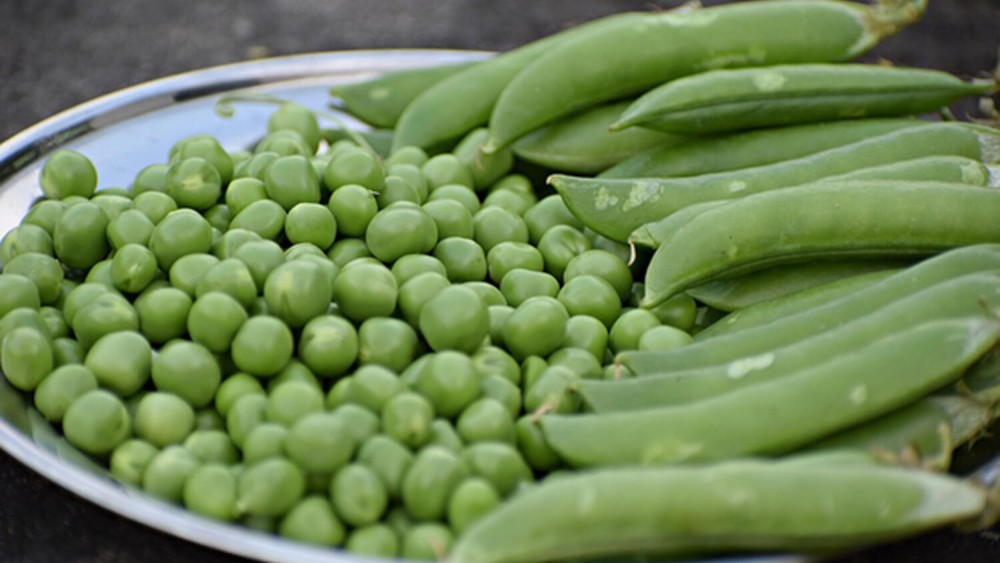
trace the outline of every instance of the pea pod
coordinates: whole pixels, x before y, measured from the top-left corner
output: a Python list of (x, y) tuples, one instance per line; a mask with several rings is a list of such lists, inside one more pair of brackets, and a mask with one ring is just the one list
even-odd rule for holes
[(740, 456), (780, 454), (900, 408), (957, 379), (963, 371), (1000, 339), (1000, 324), (991, 319), (969, 318), (925, 323), (878, 339), (866, 346), (805, 369), (790, 377), (750, 386), (737, 393), (729, 393), (688, 404), (633, 411), (586, 415), (545, 415), (540, 420), (548, 444), (568, 463), (577, 467), (606, 466), (629, 464), (668, 464), (718, 460)]
[(427, 67), (395, 71), (366, 81), (337, 85), (330, 88), (329, 93), (340, 100), (342, 106), (348, 113), (377, 128), (392, 129), (407, 105), (421, 93), (435, 84), (476, 64), (474, 61)]
[(522, 138), (512, 146), (514, 153), (520, 158), (556, 171), (580, 174), (595, 174), (653, 146), (677, 146), (688, 138), (636, 128), (631, 130), (613, 133), (607, 129), (630, 102), (625, 101), (602, 105), (561, 119)]
[(756, 304), (835, 281), (871, 273), (889, 271), (898, 271), (909, 263), (904, 261), (854, 260), (823, 261), (781, 265), (731, 278), (722, 279), (692, 288), (686, 292), (699, 301), (721, 311), (736, 311)]
[(695, 553), (825, 551), (886, 541), (976, 517), (988, 508), (986, 489), (955, 477), (916, 470), (865, 463), (832, 463), (814, 458), (802, 463), (795, 458), (785, 461), (742, 460), (701, 467), (638, 468), (607, 469), (572, 475), (545, 483), (511, 499), (470, 527), (452, 549), (449, 561), (468, 563), (500, 563), (617, 557), (654, 553), (658, 558), (670, 559)]
[(717, 137), (696, 138), (680, 146), (667, 145), (649, 149), (629, 158), (599, 174), (603, 178), (677, 177), (692, 176), (755, 167), (805, 156), (902, 129), (924, 125), (923, 121), (896, 118), (892, 119), (868, 119), (828, 122), (750, 131)]
[(920, 17), (926, 6), (926, 0), (909, 0), (863, 6), (854, 3), (834, 1), (769, 0), (762, 2), (741, 3), (670, 13), (648, 13), (640, 21), (622, 20), (594, 31), (583, 38), (554, 46), (528, 65), (504, 89), (490, 117), (491, 138), (483, 150), (497, 150), (537, 128), (577, 110), (642, 92), (669, 80), (711, 69), (789, 63), (838, 61), (852, 59)]
[[(615, 381), (583, 381), (578, 384), (578, 390), (591, 409), (597, 412), (631, 410), (689, 403), (781, 379), (792, 377), (813, 364), (831, 360), (841, 354), (851, 352), (881, 337), (922, 323), (978, 315), (1000, 306), (1000, 298), (994, 297), (1000, 276), (995, 272), (969, 274), (927, 289), (817, 335), (780, 347), (713, 365), (685, 370), (670, 369), (661, 360), (666, 355), (657, 352), (631, 353), (622, 364), (639, 377)], [(774, 329), (782, 330), (780, 321)]]
[(627, 108), (611, 127), (615, 131), (635, 126), (679, 134), (701, 135), (812, 122), (869, 117), (913, 115), (935, 111), (967, 96), (986, 94), (996, 87), (993, 80), (964, 81), (948, 73), (934, 70), (865, 64), (801, 64), (739, 69), (720, 69), (678, 79), (648, 91)]
[(961, 123), (930, 123), (925, 125), (886, 134), (804, 157), (763, 166), (686, 178), (599, 179), (554, 175), (548, 180), (562, 196), (570, 210), (588, 227), (613, 240), (625, 241), (632, 232), (645, 223), (659, 220), (687, 206), (709, 201), (737, 199), (779, 188), (794, 186), (861, 169), (929, 155), (955, 155), (991, 162), (1000, 158), (1000, 132), (988, 128)]

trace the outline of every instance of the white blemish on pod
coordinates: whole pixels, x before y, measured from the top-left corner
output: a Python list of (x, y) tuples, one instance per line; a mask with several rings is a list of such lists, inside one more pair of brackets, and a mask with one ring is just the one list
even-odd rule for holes
[(962, 183), (965, 183), (975, 185), (988, 185), (991, 176), (985, 168), (984, 170), (984, 166), (977, 162), (970, 162), (964, 164), (960, 167)]
[(732, 193), (737, 193), (746, 189), (747, 187), (746, 182), (736, 180), (730, 183), (727, 189)]
[(849, 401), (853, 404), (857, 406), (863, 405), (868, 399), (868, 390), (865, 384), (854, 386), (850, 392), (849, 397)]
[(612, 194), (606, 187), (599, 188), (596, 196), (594, 205), (596, 210), (601, 211), (607, 210), (609, 208), (618, 204), (618, 198)]
[(660, 196), (660, 188), (656, 183), (650, 182), (636, 182), (634, 186), (630, 189), (628, 196), (622, 207), (622, 211), (628, 211), (649, 202), (657, 201)]
[(785, 76), (773, 70), (763, 70), (753, 74), (753, 84), (760, 92), (773, 92), (781, 90), (787, 80)]
[(740, 379), (752, 372), (766, 368), (772, 365), (775, 359), (774, 353), (768, 353), (739, 359), (729, 363), (726, 369), (726, 376), (732, 379)]

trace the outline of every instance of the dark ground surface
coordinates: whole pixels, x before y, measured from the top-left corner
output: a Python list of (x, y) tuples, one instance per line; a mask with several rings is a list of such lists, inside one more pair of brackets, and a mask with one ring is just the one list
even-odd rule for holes
[[(130, 85), (184, 71), (241, 60), (262, 52), (277, 55), (331, 50), (409, 47), (507, 49), (573, 24), (620, 10), (670, 8), (678, 2), (574, 0), (377, 0), (349, 2), (341, 0), (216, 0), (208, 2), (183, 2), (175, 0), (0, 0), (0, 140), (39, 120), (94, 97)], [(53, 561), (137, 562), (171, 560), (236, 561), (233, 557), (200, 548), (123, 519), (67, 493), (0, 452), (0, 561), (46, 562)], [(884, 57), (898, 64), (944, 69), (967, 76), (994, 68), (1000, 41), (1000, 0), (931, 0), (931, 8), (924, 21), (885, 43), (867, 58)], [(850, 561), (1000, 561), (1000, 529), (967, 537), (944, 532), (853, 556)]]

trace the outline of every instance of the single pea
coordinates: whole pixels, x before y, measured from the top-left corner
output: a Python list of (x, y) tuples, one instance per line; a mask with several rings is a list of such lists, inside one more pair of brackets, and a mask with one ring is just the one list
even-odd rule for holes
[(149, 392), (141, 399), (136, 410), (134, 421), (134, 428), (136, 435), (152, 444), (161, 448), (171, 444), (181, 443), (194, 428), (195, 416), (192, 407), (183, 399), (170, 393), (156, 392)]
[(547, 443), (539, 425), (532, 414), (526, 414), (515, 422), (515, 430), (517, 447), (524, 459), (532, 468), (538, 471), (551, 471), (561, 466), (561, 460), (555, 452)]
[(223, 465), (214, 463), (201, 466), (194, 470), (184, 483), (182, 498), (185, 508), (199, 515), (223, 521), (230, 521), (235, 519), (238, 513), (237, 508), (237, 479), (229, 469)]
[(507, 305), (507, 301), (500, 289), (494, 285), (484, 281), (471, 281), (460, 284), (472, 290), (479, 296), (480, 300), (489, 307)]
[(212, 227), (220, 232), (224, 232), (228, 230), (234, 214), (225, 203), (218, 203), (204, 211), (204, 217)]
[(472, 358), (475, 369), (482, 380), (495, 374), (506, 379), (516, 386), (520, 384), (521, 378), (520, 367), (517, 362), (507, 351), (495, 346), (484, 346), (478, 350)]
[(48, 334), (51, 340), (70, 336), (69, 327), (61, 310), (55, 307), (49, 306), (39, 308), (39, 313), (45, 322), (48, 328)]
[(2, 370), (8, 381), (15, 387), (24, 391), (33, 391), (52, 370), (54, 359), (50, 339), (40, 331), (27, 327), (21, 327), (7, 333), (3, 340), (2, 349)]
[(537, 199), (532, 194), (528, 194), (511, 189), (492, 189), (488, 195), (483, 199), (483, 207), (489, 207), (494, 206), (503, 208), (519, 217), (523, 217), (527, 210), (537, 203)]
[(234, 216), (230, 224), (230, 229), (244, 229), (257, 233), (262, 239), (275, 240), (284, 230), (287, 212), (280, 204), (269, 199), (262, 199), (251, 203)]
[(428, 272), (416, 276), (405, 283), (399, 288), (398, 306), (403, 316), (412, 326), (418, 326), (419, 316), (425, 304), (443, 290), (451, 285), (447, 278), (437, 272)]
[[(14, 309), (23, 307), (38, 310), (41, 305), (38, 288), (30, 279), (24, 276), (10, 273), (0, 273), (0, 319)], [(104, 291), (103, 285), (100, 291)]]
[(131, 429), (131, 420), (121, 400), (106, 390), (95, 389), (87, 392), (77, 397), (67, 408), (62, 421), (63, 432), (67, 440), (73, 445), (87, 453), (95, 455), (104, 455), (109, 453), (129, 436)]
[(434, 272), (445, 276), (446, 272), (445, 268), (441, 261), (427, 254), (410, 254), (402, 257), (395, 261), (391, 269), (401, 290), (403, 285), (409, 280), (423, 273)]
[(353, 526), (358, 527), (377, 523), (384, 513), (388, 505), (389, 498), (385, 487), (376, 473), (364, 464), (354, 463), (344, 466), (335, 473), (330, 484), (330, 496), (335, 511), (342, 520)]
[(324, 250), (329, 248), (335, 240), (337, 231), (337, 224), (332, 212), (325, 206), (318, 203), (308, 203), (304, 202), (297, 204), (290, 209), (285, 220), (284, 228), (287, 239), (294, 244), (305, 242), (309, 242)]
[(159, 272), (156, 258), (152, 252), (144, 246), (130, 242), (118, 250), (111, 261), (111, 276), (114, 286), (121, 291), (127, 293), (138, 293), (144, 290), (155, 278)]
[(430, 191), (430, 187), (426, 179), (421, 172), (420, 167), (425, 160), (418, 163), (394, 162), (391, 156), (385, 163), (388, 176), (395, 176), (401, 178), (409, 184), (416, 192), (419, 198), (419, 203), (423, 203), (427, 201)]
[(51, 256), (33, 252), (17, 255), (10, 261), (4, 264), (3, 270), (4, 274), (23, 276), (32, 282), (36, 287), (41, 305), (48, 305), (54, 303), (59, 297), (61, 293), (61, 284), (64, 278), (64, 271), (58, 260)]
[[(224, 421), (222, 428), (215, 428), (209, 429), (199, 428), (197, 421), (194, 430), (188, 435), (183, 444), (186, 449), (190, 452), (202, 463), (214, 463), (228, 466), (239, 462), (240, 455), (228, 434), (224, 430)], [(212, 411), (212, 415), (219, 416), (216, 412)]]
[(533, 297), (545, 296), (550, 297), (556, 297), (560, 291), (558, 280), (552, 275), (547, 272), (528, 270), (518, 268), (508, 272), (500, 283), (500, 289), (509, 305), (516, 307)]
[(639, 340), (638, 347), (639, 351), (668, 350), (684, 346), (692, 342), (692, 338), (690, 334), (682, 330), (672, 326), (666, 325), (660, 325), (652, 328), (643, 333)]
[(494, 283), (500, 284), (507, 273), (515, 269), (520, 269), (539, 272), (544, 271), (544, 260), (538, 249), (524, 242), (506, 241), (497, 244), (488, 251), (487, 258), (489, 277)]
[(638, 350), (640, 337), (647, 331), (660, 325), (659, 319), (646, 309), (630, 309), (622, 313), (612, 326), (609, 333), (609, 340), (611, 349), (618, 353), (628, 350)]
[(271, 272), (286, 260), (281, 246), (271, 240), (248, 241), (240, 246), (233, 252), (232, 257), (243, 262), (247, 267), (257, 289), (262, 292), (266, 281)]
[(275, 160), (281, 156), (277, 152), (267, 151), (255, 151), (254, 154), (234, 167), (234, 179), (249, 178), (253, 178), (263, 182), (264, 175), (267, 169)]
[(180, 445), (171, 445), (161, 450), (149, 461), (142, 477), (142, 488), (148, 494), (165, 501), (175, 503), (183, 502), (185, 484), (190, 477), (201, 465), (193, 455)]
[(614, 287), (604, 279), (594, 275), (580, 275), (568, 280), (558, 294), (557, 298), (565, 307), (570, 315), (585, 315), (599, 319), (606, 327), (611, 327), (619, 316), (622, 308), (620, 298)]
[(199, 157), (192, 157), (179, 160), (170, 165), (165, 178), (165, 189), (167, 194), (175, 200), (180, 207), (185, 207), (203, 211), (216, 204), (222, 194), (222, 179), (218, 170), (208, 161)]
[(335, 219), (337, 226), (338, 234), (354, 237), (361, 237), (365, 235), (369, 223), (378, 211), (378, 205), (375, 197), (368, 187), (356, 184), (347, 184), (337, 187), (332, 193), (327, 204)]
[(57, 368), (43, 378), (35, 390), (33, 400), (38, 411), (47, 419), (54, 422), (61, 421), (69, 405), (78, 397), (98, 387), (97, 379), (91, 371), (82, 365), (66, 365)]
[(482, 379), (481, 386), (482, 396), (496, 400), (504, 406), (512, 417), (516, 417), (520, 414), (522, 405), (522, 394), (520, 388), (502, 375), (490, 375)]
[(487, 307), (473, 290), (459, 285), (454, 285), (444, 289), (435, 297), (426, 303), (420, 313), (419, 323), (420, 331), (430, 347), (435, 351), (455, 350), (471, 354), (482, 345), (489, 333), (489, 316)]
[(386, 160), (386, 166), (392, 166), (400, 164), (405, 164), (419, 167), (425, 163), (430, 157), (424, 150), (416, 146), (406, 146), (394, 151)]
[[(313, 412), (304, 415), (292, 424), (284, 441), (285, 452), (289, 459), (308, 472), (329, 474), (337, 471), (351, 460), (358, 446), (343, 419), (331, 413)], [(320, 405), (322, 405), (322, 395), (320, 395)]]
[(318, 264), (309, 260), (290, 260), (276, 267), (267, 278), (263, 292), (270, 314), (275, 315), (293, 328), (302, 327), (310, 320), (326, 312), (330, 305), (333, 295), (333, 286), (329, 277)]
[(292, 332), (286, 324), (275, 317), (258, 316), (249, 318), (240, 328), (231, 345), (231, 356), (236, 365), (241, 371), (260, 377), (270, 377), (279, 373), (292, 358), (294, 351), (294, 340)]
[(88, 198), (92, 196), (96, 189), (97, 183), (97, 172), (92, 162), (85, 156), (75, 151), (67, 149), (60, 149), (53, 153), (46, 161), (42, 168), (40, 176), (40, 183), (45, 196), (54, 200), (63, 199), (70, 196), (80, 196)]
[(106, 232), (108, 240), (113, 248), (120, 249), (129, 244), (147, 245), (155, 227), (154, 223), (141, 211), (137, 209), (130, 209), (123, 212), (109, 222)]
[(375, 317), (364, 320), (358, 330), (358, 339), (359, 345), (358, 360), (361, 365), (370, 364), (383, 366), (395, 372), (400, 372), (412, 362), (417, 352), (418, 344), (418, 336), (413, 327), (400, 319), (384, 317)]
[(421, 195), (415, 187), (403, 177), (396, 175), (389, 175), (385, 177), (384, 184), (377, 196), (377, 200), (379, 207), (383, 209), (396, 202), (404, 201), (419, 204), (423, 201)]
[(321, 377), (334, 377), (345, 373), (358, 356), (359, 346), (357, 331), (349, 321), (340, 317), (330, 316), (319, 316), (308, 322), (303, 328), (299, 339), (298, 350), (300, 358), (311, 370)]
[(481, 208), (481, 203), (477, 194), (470, 188), (464, 185), (458, 184), (447, 184), (435, 188), (431, 191), (426, 202), (442, 201), (443, 200), (456, 201), (465, 207), (471, 216), (475, 216)]
[(482, 208), (473, 216), (474, 238), (486, 252), (498, 244), (505, 242), (515, 242), (528, 243), (529, 237), (527, 226), (521, 217), (501, 207), (492, 206)]
[(436, 224), (429, 214), (420, 207), (398, 204), (377, 212), (369, 223), (365, 235), (365, 240), (372, 255), (384, 262), (390, 263), (408, 254), (423, 254), (433, 250), (438, 240), (438, 233)]
[(577, 315), (571, 317), (567, 322), (563, 348), (578, 348), (587, 350), (597, 361), (601, 362), (607, 350), (609, 337), (608, 328), (600, 321), (594, 317)]
[(269, 153), (273, 153), (279, 157), (290, 156), (299, 156), (308, 157), (314, 155), (309, 144), (298, 131), (286, 129), (283, 129), (270, 132), (258, 143), (254, 150), (256, 154)]
[(297, 132), (308, 145), (312, 153), (317, 152), (322, 135), (316, 116), (313, 112), (301, 104), (293, 102), (284, 102), (272, 113), (267, 122), (267, 131), (272, 132), (282, 130), (291, 130)]
[(191, 306), (187, 321), (187, 331), (193, 341), (203, 346), (213, 353), (222, 354), (229, 350), (233, 339), (242, 325), (249, 318), (245, 309), (235, 298), (228, 294), (218, 291), (211, 291), (200, 296)]
[(457, 283), (471, 281), (481, 281), (486, 279), (487, 271), (486, 257), (483, 248), (471, 239), (456, 237), (451, 237), (439, 241), (432, 254), (444, 264), (448, 277), (451, 281)]
[(73, 206), (64, 211), (52, 233), (52, 242), (55, 254), (62, 262), (71, 268), (86, 269), (107, 257), (110, 247), (105, 232), (109, 225), (108, 215), (99, 207), (93, 203), (85, 202)]
[(462, 353), (451, 351), (444, 351), (434, 354), (418, 377), (414, 389), (430, 401), (436, 413), (447, 418), (455, 417), (480, 396), (480, 380), (470, 357)]
[(35, 202), (28, 211), (22, 220), (22, 224), (28, 224), (40, 227), (51, 236), (54, 231), (55, 226), (67, 206), (64, 202), (56, 200), (42, 199)]
[(464, 480), (453, 492), (448, 504), (447, 515), (449, 525), (454, 529), (456, 533), (460, 534), (472, 524), (487, 514), (499, 505), (501, 501), (500, 496), (489, 482), (479, 477), (472, 477)]
[(350, 553), (363, 556), (377, 557), (390, 559), (398, 557), (400, 553), (399, 539), (393, 529), (384, 524), (376, 524), (354, 529), (346, 539), (345, 550)]
[(591, 249), (580, 253), (569, 261), (565, 268), (563, 276), (564, 282), (568, 282), (573, 278), (584, 275), (592, 275), (602, 278), (610, 283), (615, 289), (622, 301), (626, 300), (630, 294), (633, 281), (632, 275), (626, 262), (617, 256), (605, 250)]
[(146, 166), (137, 174), (129, 188), (134, 198), (146, 193), (163, 193), (166, 188), (166, 175), (169, 165), (161, 163), (157, 163)]
[(341, 268), (354, 261), (363, 258), (371, 258), (372, 256), (364, 240), (356, 238), (343, 238), (333, 244), (327, 254), (328, 258), (336, 265)]
[(429, 201), (423, 205), (423, 209), (433, 218), (438, 230), (439, 238), (460, 237), (470, 239), (474, 237), (473, 215), (466, 206), (454, 199), (438, 199), (433, 201)]
[(591, 249), (591, 243), (581, 231), (566, 225), (555, 225), (544, 234), (538, 243), (538, 248), (544, 258), (547, 270), (558, 278), (562, 279), (568, 264), (577, 256)]
[(562, 199), (557, 193), (544, 198), (525, 212), (523, 218), (529, 230), (530, 243), (538, 245), (543, 235), (554, 226), (561, 225), (566, 225), (578, 230), (583, 228), (582, 224), (568, 209)]
[(431, 423), (430, 430), (430, 437), (425, 447), (435, 446), (444, 448), (450, 451), (456, 455), (460, 455), (465, 448), (465, 444), (450, 420), (443, 418), (437, 418)]
[(353, 379), (350, 375), (339, 378), (330, 388), (326, 397), (325, 404), (327, 409), (334, 409), (344, 404), (348, 404), (345, 398)]
[(296, 541), (330, 547), (335, 547), (343, 544), (347, 534), (346, 529), (335, 514), (329, 500), (319, 495), (314, 495), (304, 498), (294, 505), (282, 519), (278, 529), (278, 534)]
[(343, 151), (336, 155), (327, 166), (323, 180), (327, 189), (334, 193), (344, 186), (354, 184), (359, 185), (376, 192), (380, 190), (384, 184), (385, 171), (375, 155), (369, 151), (359, 148), (352, 148)]
[(366, 263), (346, 268), (339, 274), (333, 285), (333, 298), (343, 314), (354, 322), (359, 323), (369, 318), (390, 316), (396, 308), (398, 289), (395, 278), (387, 267), (379, 264)]
[(247, 229), (239, 228), (233, 228), (216, 236), (213, 242), (211, 250), (212, 255), (219, 259), (220, 261), (230, 259), (241, 246), (250, 242), (254, 242), (264, 240), (258, 233)]
[(239, 479), (237, 508), (246, 514), (265, 516), (281, 516), (294, 506), (306, 491), (305, 477), (301, 469), (290, 461), (279, 457), (263, 460), (245, 469)]
[(561, 366), (569, 368), (572, 371), (580, 378), (585, 379), (600, 379), (603, 374), (602, 366), (600, 361), (587, 351), (579, 348), (562, 348), (548, 357), (548, 362), (550, 366)]
[(398, 441), (383, 434), (378, 434), (368, 439), (360, 447), (357, 457), (358, 462), (368, 467), (381, 481), (390, 499), (399, 499), (401, 494), (403, 480), (413, 462), (414, 456), (407, 447)]
[(320, 181), (316, 176), (315, 171), (310, 160), (303, 155), (280, 156), (267, 169), (264, 176), (264, 183), (269, 199), (276, 202), (286, 211), (290, 210), (298, 204), (303, 203), (317, 203), (321, 200)]
[(401, 555), (408, 560), (427, 561), (440, 561), (450, 550), (455, 540), (453, 532), (443, 524), (433, 523), (421, 523), (413, 527), (403, 538)]
[(322, 391), (322, 386), (314, 373), (302, 362), (293, 357), (279, 373), (279, 374), (268, 380), (267, 385), (268, 393), (282, 383), (288, 381), (296, 381), (306, 383), (312, 386), (318, 390)]
[(379, 414), (374, 412), (359, 405), (347, 403), (339, 405), (334, 409), (332, 414), (342, 420), (347, 429), (347, 433), (353, 437), (356, 444), (361, 444), (380, 432), (381, 426)]
[(57, 338), (52, 342), (54, 361), (54, 365), (57, 367), (76, 364), (82, 364), (86, 353), (82, 345), (76, 340), (72, 338)]
[(249, 177), (247, 178), (238, 178), (229, 183), (224, 194), (224, 200), (234, 216), (238, 214), (251, 204), (257, 201), (263, 200), (268, 197), (264, 182), (256, 178)]
[[(121, 213), (132, 208), (132, 201), (130, 195), (122, 188), (108, 188), (100, 191), (90, 198), (90, 202), (98, 206), (105, 214), (109, 221), (114, 219)], [(114, 192), (120, 190), (117, 194)]]
[(461, 458), (468, 468), (471, 474), (486, 479), (501, 497), (507, 497), (512, 494), (523, 484), (534, 482), (534, 476), (531, 469), (522, 456), (521, 452), (511, 443), (495, 442), (483, 442), (470, 445), (462, 454)]
[(244, 465), (251, 465), (265, 459), (285, 456), (285, 443), (289, 431), (287, 427), (280, 424), (268, 422), (259, 422), (244, 436), (242, 448), (243, 460)]
[(211, 226), (202, 216), (192, 209), (179, 209), (170, 213), (161, 221), (157, 224), (150, 238), (149, 247), (157, 258), (160, 268), (167, 272), (177, 259), (189, 254), (206, 253), (211, 249), (213, 239)]
[(111, 454), (109, 461), (109, 469), (111, 476), (123, 483), (137, 487), (141, 486), (142, 476), (148, 464), (160, 450), (144, 440), (134, 439), (128, 439), (117, 446)]
[(0, 262), (7, 263), (18, 255), (31, 252), (52, 256), (54, 251), (52, 235), (39, 226), (23, 223), (7, 232), (0, 243)]
[(580, 410), (580, 400), (579, 395), (575, 393), (574, 388), (579, 377), (573, 370), (568, 367), (557, 365), (549, 365), (541, 374), (532, 386), (528, 388), (524, 395), (524, 411), (533, 413), (542, 412), (572, 413)]
[(162, 344), (171, 340), (182, 337), (186, 333), (189, 314), (192, 304), (192, 300), (187, 293), (173, 287), (155, 289), (142, 294), (135, 302), (135, 310), (139, 318), (141, 332), (149, 341), (155, 344)]
[(375, 365), (364, 365), (356, 370), (352, 377), (352, 383), (347, 389), (343, 398), (348, 403), (359, 405), (376, 413), (380, 413), (391, 398), (405, 391), (406, 387), (395, 373), (381, 366)]
[(432, 191), (441, 186), (452, 184), (462, 185), (471, 189), (474, 185), (472, 176), (465, 164), (452, 154), (445, 153), (433, 156), (421, 165), (421, 171), (430, 186)]
[(428, 446), (419, 451), (403, 481), (402, 494), (403, 504), (410, 515), (418, 520), (440, 520), (445, 516), (449, 497), (454, 490), (467, 476), (467, 471), (458, 456), (446, 449), (438, 446)]
[(85, 365), (96, 377), (101, 386), (111, 390), (120, 396), (125, 397), (132, 395), (144, 386), (151, 374), (153, 353), (149, 341), (137, 332), (123, 331), (108, 334), (97, 340), (87, 353)]
[(228, 184), (233, 175), (233, 163), (229, 155), (224, 149), (216, 138), (207, 134), (197, 134), (181, 139), (170, 148), (169, 161), (171, 165), (181, 161), (193, 158), (205, 159), (217, 171), (222, 185)]
[(176, 202), (170, 197), (164, 193), (157, 191), (149, 191), (136, 196), (133, 201), (133, 209), (142, 213), (147, 216), (154, 226), (164, 219), (170, 212), (174, 211), (178, 208)]
[(170, 284), (174, 287), (183, 291), (190, 297), (195, 297), (198, 285), (212, 267), (219, 263), (220, 259), (211, 254), (203, 253), (196, 253), (182, 256), (173, 263), (168, 273)]
[(671, 298), (649, 310), (659, 319), (662, 324), (672, 326), (684, 331), (690, 331), (694, 324), (695, 318), (697, 311), (697, 304), (692, 296), (686, 293), (681, 293)]
[(226, 415), (226, 429), (233, 441), (239, 448), (244, 449), (246, 440), (252, 431), (259, 425), (265, 422), (265, 412), (267, 404), (267, 397), (262, 394), (248, 393), (238, 398), (233, 402)]
[(420, 394), (405, 391), (396, 394), (387, 400), (381, 412), (381, 420), (383, 431), (390, 437), (413, 449), (419, 448), (426, 443), (430, 436), (430, 425), (434, 417), (433, 407), (429, 401)]
[(324, 398), (321, 390), (310, 384), (299, 381), (286, 381), (273, 388), (268, 395), (265, 414), (268, 421), (291, 427), (295, 422), (311, 413), (322, 412), (324, 403)]
[(264, 390), (260, 383), (256, 378), (244, 373), (237, 373), (229, 376), (221, 382), (214, 398), (214, 404), (216, 409), (219, 414), (225, 417), (234, 403), (243, 396), (251, 394), (264, 395)]
[(152, 379), (158, 390), (173, 393), (190, 403), (193, 407), (200, 408), (210, 403), (221, 381), (221, 371), (218, 363), (210, 351), (200, 344), (183, 340), (176, 340), (170, 342), (159, 350), (158, 354), (154, 356), (152, 364)]
[(529, 298), (518, 306), (508, 318), (504, 326), (503, 333), (504, 344), (514, 357), (522, 360), (530, 355), (546, 356), (557, 349), (563, 341), (569, 316), (564, 306), (554, 298), (542, 296)]
[(485, 441), (497, 441), (513, 443), (514, 437), (513, 419), (507, 407), (495, 399), (486, 397), (478, 400), (470, 404), (459, 416), (456, 423), (456, 428), (463, 441), (470, 444)]
[(111, 259), (105, 259), (95, 264), (89, 271), (84, 279), (84, 283), (96, 283), (104, 285), (117, 290), (114, 286), (113, 280), (111, 276)]

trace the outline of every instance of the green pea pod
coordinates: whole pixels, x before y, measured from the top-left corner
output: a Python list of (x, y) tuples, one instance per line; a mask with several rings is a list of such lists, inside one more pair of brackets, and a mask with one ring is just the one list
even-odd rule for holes
[(985, 187), (1000, 187), (1000, 168), (995, 164), (982, 162), (973, 158), (960, 156), (932, 155), (857, 170), (821, 179), (820, 182), (833, 181), (862, 180), (903, 180), (959, 183)]
[(773, 322), (840, 298), (854, 292), (878, 283), (900, 271), (895, 269), (887, 269), (861, 274), (839, 279), (763, 302), (754, 304), (725, 316), (694, 335), (694, 340), (702, 340)]
[(578, 174), (595, 174), (654, 146), (676, 146), (688, 139), (684, 137), (636, 128), (626, 131), (612, 133), (607, 129), (630, 102), (626, 101), (602, 105), (558, 120), (525, 136), (512, 145), (514, 153), (520, 158), (556, 171)]
[(700, 135), (831, 120), (913, 115), (935, 111), (967, 96), (986, 94), (997, 86), (993, 80), (964, 81), (948, 73), (934, 70), (865, 64), (800, 64), (740, 69), (721, 69), (681, 78), (650, 90), (635, 101), (610, 128), (615, 131), (635, 126), (679, 134)]
[(818, 184), (772, 191), (747, 197), (706, 212), (679, 229), (669, 242), (654, 253), (646, 273), (643, 307), (654, 307), (680, 292), (724, 276), (738, 275), (780, 264), (823, 259), (901, 259), (925, 256), (956, 247), (1000, 240), (1000, 226), (992, 219), (1000, 213), (1000, 192), (954, 184), (905, 182), (852, 182)]
[[(966, 275), (919, 292), (827, 331), (785, 346), (724, 362), (686, 370), (672, 369), (661, 360), (669, 355), (660, 352), (634, 352), (622, 358), (622, 364), (638, 377), (615, 381), (581, 381), (576, 388), (594, 412), (632, 410), (690, 403), (773, 381), (792, 377), (813, 364), (831, 360), (841, 354), (856, 350), (881, 337), (922, 323), (987, 314), (987, 311), (1000, 309), (1000, 299), (991, 296), (1000, 279), (998, 273), (979, 273)], [(779, 322), (775, 330), (782, 330)]]
[(473, 66), (441, 80), (419, 94), (404, 110), (397, 121), (392, 153), (408, 145), (426, 148), (440, 145), (460, 138), (473, 129), (486, 124), (495, 103), (501, 92), (516, 74), (531, 62), (561, 42), (574, 37), (587, 36), (595, 30), (619, 21), (626, 22), (641, 19), (641, 14), (627, 13), (606, 17), (541, 39)]
[(453, 548), (448, 561), (467, 563), (506, 563), (611, 557), (621, 560), (626, 556), (652, 553), (664, 560), (697, 553), (820, 551), (843, 550), (891, 540), (977, 517), (988, 508), (987, 490), (971, 482), (925, 471), (874, 464), (810, 459), (806, 462), (741, 460), (700, 467), (626, 468), (586, 472), (548, 481), (511, 499), (468, 528)]
[(476, 62), (457, 63), (397, 71), (382, 75), (366, 81), (337, 85), (329, 89), (330, 95), (340, 99), (343, 110), (374, 127), (388, 129), (393, 128), (407, 105), (421, 93), (439, 82), (476, 64)]
[(929, 155), (956, 155), (992, 163), (1000, 156), (1000, 133), (989, 128), (960, 123), (929, 123), (922, 126), (894, 132), (800, 158), (748, 169), (682, 178), (595, 179), (556, 175), (551, 176), (548, 181), (563, 197), (567, 206), (586, 226), (613, 240), (624, 241), (637, 228), (646, 223), (659, 220), (687, 206), (710, 201), (735, 199), (779, 188), (794, 186), (861, 169)]
[(750, 168), (802, 157), (906, 128), (924, 125), (924, 121), (894, 118), (890, 119), (868, 119), (827, 122), (751, 131), (701, 139), (695, 138), (681, 146), (670, 144), (649, 149), (629, 158), (599, 174), (601, 178), (682, 177)]
[(781, 265), (731, 278), (722, 279), (692, 288), (686, 292), (699, 301), (721, 311), (736, 311), (753, 305), (842, 279), (875, 272), (887, 271), (897, 271), (910, 263), (902, 261), (857, 260), (837, 260)]
[(853, 3), (834, 1), (769, 0), (762, 2), (739, 3), (680, 12), (646, 14), (640, 21), (620, 20), (575, 40), (556, 45), (519, 72), (501, 94), (490, 118), (491, 139), (483, 150), (495, 150), (548, 123), (583, 108), (639, 93), (669, 80), (711, 69), (811, 62), (830, 62), (852, 59), (919, 18), (926, 7), (926, 0), (908, 0), (864, 6)]
[(632, 411), (586, 415), (546, 415), (541, 418), (542, 429), (550, 446), (573, 467), (610, 466), (629, 464), (665, 464), (720, 460), (740, 456), (781, 454), (907, 405), (954, 380), (1000, 339), (1000, 325), (994, 319), (972, 318), (930, 322), (879, 338), (867, 345), (800, 371), (793, 376), (749, 386), (738, 393), (728, 393), (689, 404)]

